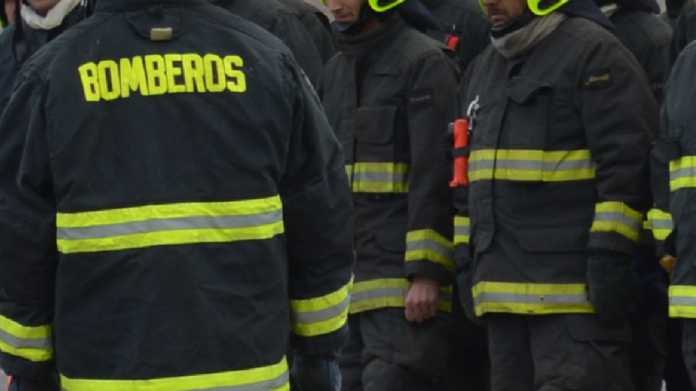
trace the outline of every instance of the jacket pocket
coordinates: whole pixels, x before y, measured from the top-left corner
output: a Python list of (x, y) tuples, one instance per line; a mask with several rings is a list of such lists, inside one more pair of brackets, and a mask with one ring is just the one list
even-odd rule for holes
[(502, 136), (509, 139), (509, 145), (518, 150), (541, 151), (545, 149), (549, 110), (553, 89), (550, 85), (525, 77), (515, 77), (510, 80), (506, 88), (509, 98), (507, 116), (509, 134)]
[(589, 238), (589, 227), (554, 227), (550, 228), (526, 228), (518, 229), (515, 234), (520, 245), (525, 251), (537, 253), (550, 252), (579, 252), (586, 251)]
[(385, 106), (383, 107), (363, 107), (358, 109), (356, 118), (355, 137), (357, 141), (355, 155), (357, 161), (366, 162), (393, 162), (395, 157), (394, 134), (397, 113), (399, 107), (391, 106)]

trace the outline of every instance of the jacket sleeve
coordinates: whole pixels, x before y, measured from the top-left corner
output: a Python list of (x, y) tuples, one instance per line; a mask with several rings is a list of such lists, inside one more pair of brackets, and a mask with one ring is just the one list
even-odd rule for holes
[(55, 282), (58, 259), (55, 216), (56, 212), (52, 184), (44, 110), (44, 89), (38, 75), (26, 73), (20, 77), (17, 89), (0, 122), (0, 238), (0, 352), (0, 366), (10, 375), (39, 380), (49, 377), (54, 371), (52, 334)]
[(282, 12), (277, 16), (275, 24), (271, 27), (271, 31), (274, 35), (282, 40), (290, 49), (294, 56), (296, 61), (307, 75), (314, 85), (320, 76), (324, 63), (321, 56), (316, 47), (313, 39), (300, 19), (296, 16), (289, 13)]
[(580, 78), (581, 114), (587, 140), (596, 168), (597, 200), (594, 219), (590, 232), (589, 248), (593, 250), (606, 250), (632, 254), (637, 250), (645, 214), (652, 204), (649, 183), (649, 158), (651, 142), (658, 127), (658, 109), (644, 73), (633, 56), (615, 40), (605, 40), (592, 51)]
[(454, 267), (453, 256), (453, 236), (452, 217), (454, 213), (449, 182), (451, 175), (451, 165), (443, 152), (447, 147), (447, 125), (455, 119), (457, 108), (458, 69), (453, 61), (438, 53), (422, 59), (411, 79), (408, 92), (408, 127), (411, 149), (411, 168), (408, 197), (408, 228), (405, 261), (406, 277), (411, 279), (416, 275), (421, 275), (435, 280), (442, 285), (452, 284)]
[(284, 217), (289, 263), (289, 291), (292, 321), (292, 344), (295, 349), (307, 354), (321, 353), (339, 349), (348, 341), (347, 319), (354, 262), (353, 239), (353, 209), (352, 198), (344, 166), (342, 150), (325, 117), (318, 99), (305, 77), (295, 65), (288, 68), (294, 77), (285, 93), (293, 99), (294, 117), (293, 132), (289, 141), (285, 174), (281, 181), (280, 189), (284, 210)]
[[(456, 267), (456, 273), (461, 273), (465, 268), (470, 267), (469, 261), (472, 253), (471, 246), (471, 224), (469, 208), (469, 187), (459, 186), (453, 189), (453, 204), (455, 209), (454, 224), (454, 239)], [(470, 102), (467, 97), (468, 81), (472, 76), (473, 72), (473, 68), (469, 68), (464, 76), (458, 92), (458, 119), (463, 119), (467, 118), (467, 109)], [(453, 144), (449, 148), (453, 148)]]

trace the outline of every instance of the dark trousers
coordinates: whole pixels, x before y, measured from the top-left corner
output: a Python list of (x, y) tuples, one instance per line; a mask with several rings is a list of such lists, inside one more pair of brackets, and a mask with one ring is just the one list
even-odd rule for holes
[(667, 320), (668, 348), (668, 355), (665, 366), (664, 377), (667, 391), (696, 391), (696, 387), (691, 384), (689, 373), (686, 368), (683, 350), (683, 319), (677, 318), (672, 318)]
[(686, 368), (691, 380), (692, 385), (696, 388), (696, 319), (683, 319), (683, 346), (682, 346)]
[(630, 350), (630, 363), (634, 385), (637, 391), (661, 391), (667, 353), (666, 327), (667, 321), (667, 316), (665, 312), (664, 314), (654, 314), (643, 319), (631, 321), (631, 326), (633, 337)]
[(631, 333), (628, 321), (609, 324), (590, 314), (578, 314), (533, 316), (506, 314), (494, 314), (486, 316), (492, 369), (491, 373), (492, 391), (634, 391), (629, 364), (629, 347)]
[(420, 325), (408, 322), (405, 317), (403, 308), (389, 308), (369, 311), (349, 316), (351, 339), (349, 346), (342, 350), (339, 362), (343, 379), (342, 391), (440, 391), (447, 374), (448, 358), (448, 334), (452, 325), (450, 317), (441, 315)]

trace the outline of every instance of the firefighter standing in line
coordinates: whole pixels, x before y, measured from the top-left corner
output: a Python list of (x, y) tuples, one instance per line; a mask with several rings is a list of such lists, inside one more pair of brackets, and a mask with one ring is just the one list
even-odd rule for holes
[(666, 79), (670, 76), (672, 66), (676, 61), (681, 52), (685, 49), (687, 45), (696, 40), (696, 2), (693, 0), (685, 0), (680, 14), (675, 23), (669, 54), (669, 66), (667, 69)]
[(449, 168), (442, 151), (446, 138), (447, 123), (455, 117), (458, 70), (452, 51), (416, 29), (438, 28), (437, 20), (418, 1), (348, 0), (328, 0), (327, 5), (336, 18), (337, 36), (341, 53), (326, 65), (318, 90), (330, 122), (343, 146), (356, 212), (355, 239), (357, 260), (350, 312), (351, 344), (343, 350), (340, 359), (344, 391), (437, 390), (446, 373), (450, 319), (445, 313), (451, 308), (452, 260), (452, 228), (448, 221), (450, 213), (448, 179)]
[(464, 71), (474, 59), (490, 45), (490, 25), (477, 0), (420, 0), (429, 9), (442, 25), (443, 31), (429, 30), (428, 35), (447, 44), (456, 54)]
[(209, 0), (214, 4), (238, 16), (255, 23), (281, 40), (289, 47), (298, 63), (313, 83), (317, 81), (322, 71), (324, 62), (320, 52), (315, 43), (315, 39), (310, 34), (295, 10), (291, 9), (279, 0)]
[[(486, 319), (492, 367), (492, 391), (576, 389), (599, 390), (633, 390), (628, 355), (631, 334), (627, 318), (636, 301), (639, 287), (633, 264), (644, 216), (651, 204), (648, 169), (651, 134), (657, 126), (658, 109), (645, 76), (638, 63), (616, 39), (599, 24), (610, 26), (610, 22), (591, 1), (575, 0), (550, 3), (531, 0), (483, 0), (492, 25), (492, 46), (476, 59), (467, 72), (461, 90), (462, 113), (472, 120), (468, 178), (471, 186), (455, 188), (458, 215), (455, 220), (457, 278), (468, 315)], [(464, 148), (455, 150), (455, 155), (469, 153)]]
[(303, 0), (279, 0), (291, 10), (295, 12), (313, 39), (316, 47), (321, 56), (323, 63), (327, 63), (337, 52), (338, 48), (333, 36), (332, 31), (331, 23), (326, 15), (314, 5), (310, 4)]
[(694, 247), (693, 228), (696, 223), (693, 206), (695, 181), (696, 131), (694, 124), (694, 115), (693, 104), (696, 93), (693, 68), (696, 63), (696, 44), (691, 43), (682, 52), (675, 64), (667, 84), (665, 100), (662, 113), (661, 137), (655, 144), (653, 151), (654, 160), (660, 163), (654, 166), (653, 177), (653, 189), (658, 207), (662, 210), (670, 211), (674, 221), (675, 229), (665, 243), (665, 249), (669, 254), (677, 256), (677, 260), (669, 290), (669, 317), (682, 319), (683, 327), (683, 353), (692, 385), (696, 388), (696, 317), (696, 273), (694, 273), (694, 256), (696, 252)]
[(352, 204), (339, 145), (308, 82), (287, 48), (265, 31), (237, 17), (223, 14), (204, 0), (118, 0), (98, 2), (94, 15), (42, 49), (22, 69), (14, 95), (0, 123), (0, 286), (7, 296), (0, 304), (0, 366), (15, 379), (14, 390), (53, 390), (51, 374), (57, 364), (63, 391), (214, 390), (224, 389), (289, 390), (286, 361), (287, 329), (293, 329), (293, 345), (300, 356), (310, 357), (292, 370), (303, 389), (334, 390), (340, 380), (334, 352), (347, 342), (347, 311), (354, 257), (352, 246)]
[[(661, 391), (667, 351), (667, 295), (668, 275), (665, 269), (660, 265), (659, 260), (663, 254), (658, 255), (659, 240), (664, 240), (660, 233), (665, 224), (671, 225), (670, 217), (661, 213), (658, 209), (652, 209), (648, 215), (650, 222), (646, 222), (646, 228), (650, 228), (650, 223), (654, 224), (656, 229), (653, 234), (649, 229), (642, 229), (640, 247), (635, 259), (636, 270), (641, 281), (642, 294), (635, 311), (630, 317), (632, 333), (630, 361), (634, 385), (637, 391)], [(615, 26), (611, 31), (636, 59), (646, 74), (658, 106), (661, 106), (664, 95), (664, 75), (667, 64), (671, 32), (670, 27), (656, 15), (659, 11), (659, 4), (654, 0), (595, 0), (595, 2)], [(659, 134), (659, 129), (654, 129), (655, 134)]]
[(88, 15), (90, 2), (81, 5), (81, 0), (28, 0), (20, 7), (20, 1), (16, 1), (15, 5), (12, 9), (16, 18), (22, 23), (14, 23), (8, 26), (0, 37), (0, 116), (4, 110), (10, 98), (18, 71), (26, 60), (44, 45), (57, 37), (70, 27), (78, 23)]

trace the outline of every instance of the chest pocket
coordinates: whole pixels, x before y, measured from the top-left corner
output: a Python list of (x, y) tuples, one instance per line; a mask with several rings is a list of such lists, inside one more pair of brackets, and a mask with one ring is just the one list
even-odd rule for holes
[(553, 168), (555, 163), (552, 155), (545, 152), (548, 122), (549, 109), (553, 90), (551, 86), (525, 77), (514, 77), (505, 88), (509, 98), (505, 123), (500, 139), (496, 160), (496, 178), (505, 180), (518, 181), (543, 181)]
[(395, 152), (394, 137), (398, 107), (392, 106), (384, 106), (382, 107), (362, 107), (358, 109), (355, 124), (355, 136), (356, 140), (355, 151), (356, 162), (393, 162), (395, 158)]

